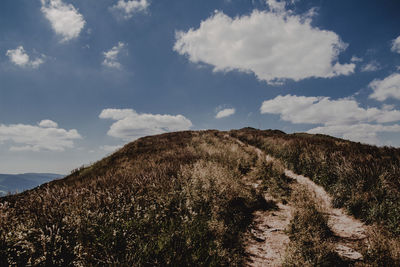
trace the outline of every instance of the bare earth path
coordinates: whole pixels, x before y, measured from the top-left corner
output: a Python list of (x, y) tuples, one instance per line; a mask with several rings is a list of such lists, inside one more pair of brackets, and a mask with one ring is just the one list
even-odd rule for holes
[[(289, 242), (289, 238), (284, 231), (289, 224), (291, 217), (291, 212), (293, 208), (290, 203), (284, 205), (279, 203), (276, 211), (256, 211), (254, 214), (253, 227), (247, 235), (245, 243), (246, 251), (249, 256), (246, 266), (281, 266), (286, 247)], [(304, 185), (318, 200), (322, 205), (329, 219), (328, 223), (336, 238), (336, 250), (339, 255), (354, 260), (362, 260), (362, 255), (354, 249), (356, 243), (366, 237), (366, 233), (367, 227), (361, 222), (346, 214), (343, 209), (337, 209), (332, 207), (332, 199), (324, 189), (308, 178), (294, 173), (286, 168), (285, 174), (300, 184)], [(270, 156), (263, 153), (260, 149), (253, 147), (259, 156), (265, 156), (267, 161), (272, 161), (277, 160)], [(265, 195), (266, 200), (274, 200), (271, 196)], [(261, 181), (252, 184), (253, 187), (258, 187)], [(241, 141), (237, 142), (245, 146)]]
[[(247, 236), (246, 251), (249, 256), (247, 264), (249, 266), (277, 266), (281, 265), (281, 258), (282, 258), (289, 240), (288, 236), (284, 232), (290, 221), (291, 215), (291, 206), (278, 203), (276, 211), (256, 211), (254, 214), (253, 227)], [(266, 196), (267, 201), (272, 199), (270, 197)]]
[(360, 221), (345, 213), (343, 209), (332, 208), (332, 199), (324, 189), (324, 188), (316, 184), (308, 178), (301, 175), (298, 175), (289, 170), (285, 170), (286, 177), (287, 176), (294, 179), (299, 183), (307, 187), (309, 191), (314, 193), (324, 208), (328, 216), (328, 224), (334, 234), (337, 238), (336, 251), (341, 256), (354, 260), (362, 260), (362, 255), (353, 249), (356, 242), (365, 238), (366, 238), (367, 227)]

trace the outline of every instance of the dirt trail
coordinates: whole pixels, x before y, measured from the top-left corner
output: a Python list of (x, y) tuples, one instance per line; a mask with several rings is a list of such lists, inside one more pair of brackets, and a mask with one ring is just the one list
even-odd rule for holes
[[(288, 236), (284, 232), (290, 221), (291, 215), (291, 206), (278, 203), (276, 210), (260, 211), (254, 212), (253, 227), (247, 234), (246, 239), (246, 251), (249, 257), (246, 266), (255, 266), (259, 267), (264, 266), (280, 266), (282, 258), (289, 240)], [(267, 195), (265, 197), (267, 201), (274, 200)]]
[[(289, 242), (289, 238), (284, 231), (289, 224), (293, 207), (288, 203), (284, 205), (280, 203), (275, 211), (256, 211), (254, 214), (253, 227), (246, 237), (246, 251), (249, 256), (246, 266), (281, 266), (282, 255), (283, 257), (286, 247)], [(298, 175), (285, 168), (285, 174), (300, 184), (304, 185), (308, 190), (314, 194), (322, 205), (329, 219), (328, 223), (336, 238), (336, 252), (343, 257), (354, 260), (362, 260), (363, 256), (354, 249), (356, 243), (366, 237), (367, 227), (360, 221), (346, 214), (343, 209), (337, 209), (332, 207), (332, 199), (324, 189), (324, 188), (316, 184), (310, 179), (301, 175)], [(267, 161), (275, 161), (278, 160), (266, 154), (256, 147), (253, 147), (259, 157), (265, 157)], [(253, 187), (257, 188), (262, 181), (258, 181), (252, 184)], [(274, 200), (271, 196), (265, 195), (266, 200)], [(247, 146), (242, 141), (236, 140), (240, 145)]]
[[(292, 206), (279, 203), (271, 196), (265, 193), (264, 197), (267, 202), (271, 202), (278, 203), (275, 210), (259, 211), (254, 212), (253, 227), (247, 234), (246, 239), (246, 251), (248, 255), (247, 266), (254, 266), (258, 267), (267, 266), (281, 266), (283, 257), (287, 246), (289, 243), (289, 239), (284, 231), (290, 223)], [(265, 153), (255, 147), (253, 147), (259, 158), (266, 157)], [(256, 189), (261, 184), (260, 180), (250, 184)], [(240, 145), (246, 146), (242, 141), (237, 140)], [(267, 160), (271, 159), (267, 155)]]
[(308, 178), (301, 175), (298, 175), (289, 170), (285, 170), (285, 174), (289, 177), (295, 179), (298, 183), (307, 187), (309, 191), (314, 193), (320, 202), (328, 216), (328, 224), (337, 239), (336, 246), (336, 252), (342, 256), (354, 260), (362, 260), (362, 255), (353, 249), (357, 241), (359, 241), (366, 238), (367, 227), (360, 221), (346, 214), (344, 210), (335, 208), (332, 207), (332, 199), (324, 189), (324, 188), (316, 184)]

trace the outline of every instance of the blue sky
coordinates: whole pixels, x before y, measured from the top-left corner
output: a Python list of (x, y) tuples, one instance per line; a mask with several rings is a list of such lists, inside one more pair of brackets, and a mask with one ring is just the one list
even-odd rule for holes
[(294, 132), (323, 133), (370, 144), (400, 146), (400, 2), (393, 0), (334, 1), (322, 0), (315, 1), (295, 0), (287, 1), (265, 0), (193, 0), (187, 1), (131, 0), (2, 0), (0, 11), (0, 173), (45, 172), (67, 173), (73, 168), (96, 161), (120, 146), (141, 136), (186, 129), (216, 129), (225, 130), (249, 126), (264, 129), (279, 129), (289, 133)]

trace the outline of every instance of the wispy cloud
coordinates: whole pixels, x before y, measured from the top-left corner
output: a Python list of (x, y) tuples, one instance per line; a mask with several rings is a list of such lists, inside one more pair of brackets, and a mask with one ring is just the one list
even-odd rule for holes
[(391, 51), (393, 52), (400, 53), (400, 36), (397, 37), (397, 38), (392, 41)]
[(216, 118), (218, 119), (228, 117), (234, 114), (235, 114), (235, 109), (233, 108), (228, 108), (218, 111), (215, 117)]
[(380, 64), (376, 61), (372, 61), (362, 66), (361, 69), (362, 72), (370, 72), (380, 70), (381, 68)]
[(126, 44), (120, 42), (115, 46), (110, 49), (110, 50), (103, 53), (104, 56), (103, 65), (112, 68), (117, 68), (117, 69), (121, 68), (121, 64), (119, 63), (118, 58), (119, 55), (126, 45)]
[(361, 58), (356, 56), (352, 56), (351, 60), (349, 61), (357, 63), (357, 62), (361, 62), (364, 60)]

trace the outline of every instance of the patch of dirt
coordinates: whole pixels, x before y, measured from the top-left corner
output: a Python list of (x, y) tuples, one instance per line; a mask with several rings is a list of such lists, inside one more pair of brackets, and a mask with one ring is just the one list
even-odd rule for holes
[[(285, 252), (286, 247), (289, 242), (289, 238), (284, 231), (289, 224), (291, 216), (291, 206), (279, 203), (276, 210), (260, 211), (254, 212), (253, 226), (250, 231), (246, 235), (246, 250), (248, 257), (246, 265), (249, 266), (255, 266), (259, 267), (264, 266), (281, 266), (281, 260)], [(269, 201), (274, 200), (270, 197), (266, 195), (266, 200)]]
[(357, 243), (358, 242), (366, 238), (367, 226), (360, 221), (349, 215), (342, 209), (332, 208), (332, 199), (324, 189), (308, 178), (301, 175), (298, 175), (289, 170), (285, 170), (285, 174), (289, 177), (295, 179), (298, 183), (307, 187), (309, 191), (314, 193), (328, 216), (328, 224), (337, 239), (336, 246), (336, 251), (340, 256), (354, 260), (362, 260), (362, 255), (354, 249)]

